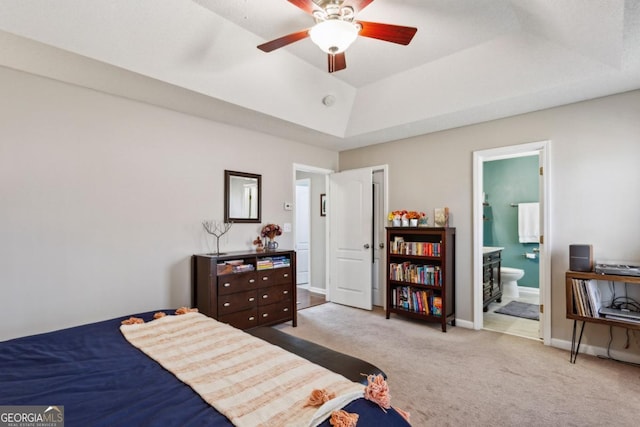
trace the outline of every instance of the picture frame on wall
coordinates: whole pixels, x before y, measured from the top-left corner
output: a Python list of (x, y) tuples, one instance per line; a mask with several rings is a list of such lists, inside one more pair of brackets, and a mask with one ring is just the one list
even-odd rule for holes
[(324, 193), (320, 194), (320, 216), (326, 216), (326, 195), (327, 194)]

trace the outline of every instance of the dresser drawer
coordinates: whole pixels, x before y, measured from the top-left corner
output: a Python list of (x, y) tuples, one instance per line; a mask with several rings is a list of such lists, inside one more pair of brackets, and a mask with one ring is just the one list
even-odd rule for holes
[(218, 277), (218, 294), (222, 295), (234, 293), (251, 290), (255, 290), (257, 287), (256, 273), (252, 271), (250, 272), (239, 273), (221, 276)]
[(221, 316), (217, 319), (221, 322), (230, 324), (230, 325), (240, 329), (246, 329), (254, 327), (258, 325), (258, 317), (257, 308), (245, 310)]
[(292, 299), (286, 299), (273, 304), (258, 306), (258, 324), (264, 324), (284, 321), (292, 319)]
[(223, 315), (255, 307), (257, 306), (257, 291), (253, 290), (231, 294), (220, 295), (218, 302), (218, 311), (219, 315)]
[(290, 267), (284, 267), (275, 269), (260, 271), (257, 272), (257, 281), (259, 287), (263, 287), (282, 284), (292, 284), (292, 271)]
[(285, 299), (291, 299), (291, 284), (286, 284), (282, 285), (279, 285), (268, 288), (262, 288), (258, 290), (258, 305), (265, 305), (275, 303), (281, 301)]

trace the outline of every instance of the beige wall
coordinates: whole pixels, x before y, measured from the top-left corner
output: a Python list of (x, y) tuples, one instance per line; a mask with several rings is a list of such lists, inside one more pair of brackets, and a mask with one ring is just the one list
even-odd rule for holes
[[(293, 211), (285, 211), (282, 203), (294, 201), (292, 173), (294, 163), (329, 169), (337, 169), (337, 153), (201, 119), (0, 67), (0, 296), (0, 340), (141, 311), (190, 305), (190, 254), (214, 250), (213, 240), (205, 235), (200, 223), (205, 219), (223, 220), (223, 169), (262, 174), (263, 222), (293, 222)], [(249, 249), (261, 226), (257, 224), (236, 224), (221, 241), (221, 251)], [(280, 248), (293, 247), (291, 232), (279, 237)]]
[[(457, 318), (473, 322), (472, 259), (472, 155), (477, 150), (547, 140), (551, 140), (551, 216), (552, 238), (551, 256), (552, 282), (552, 339), (565, 342), (571, 338), (572, 321), (565, 319), (564, 273), (568, 268), (568, 246), (573, 243), (593, 243), (596, 260), (633, 260), (640, 261), (640, 103), (640, 90), (627, 93), (399, 141), (340, 153), (340, 170), (379, 164), (389, 164), (389, 209), (414, 209), (427, 210), (432, 221), (434, 207), (448, 206), (452, 212), (451, 225), (457, 227)], [(583, 343), (603, 347), (607, 344), (609, 328), (592, 324), (587, 326)], [(637, 341), (634, 346), (636, 354), (640, 352)]]

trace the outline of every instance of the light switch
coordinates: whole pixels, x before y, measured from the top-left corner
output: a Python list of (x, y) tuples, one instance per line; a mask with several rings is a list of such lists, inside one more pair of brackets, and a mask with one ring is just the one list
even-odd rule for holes
[(283, 227), (283, 231), (286, 232), (290, 232), (292, 231), (292, 227), (291, 223), (284, 223)]

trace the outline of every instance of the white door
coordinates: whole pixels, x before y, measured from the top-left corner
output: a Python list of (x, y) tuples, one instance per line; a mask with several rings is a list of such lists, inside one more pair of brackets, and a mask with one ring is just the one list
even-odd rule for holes
[(297, 254), (296, 258), (297, 278), (297, 285), (309, 285), (310, 249), (310, 179), (302, 179), (296, 181), (296, 196), (295, 200), (296, 218), (296, 241), (295, 246)]
[(369, 310), (372, 309), (372, 219), (373, 215), (372, 196), (372, 168), (365, 168), (336, 173), (329, 176), (328, 201), (329, 243), (329, 261), (330, 265), (329, 290), (329, 299), (333, 302)]

